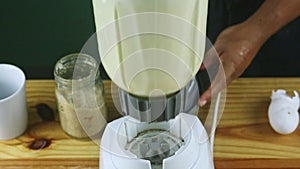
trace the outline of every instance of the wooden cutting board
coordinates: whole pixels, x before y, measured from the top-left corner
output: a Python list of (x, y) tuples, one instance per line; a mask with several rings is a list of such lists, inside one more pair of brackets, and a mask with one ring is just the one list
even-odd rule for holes
[[(225, 169), (276, 168), (296, 168), (300, 169), (300, 129), (290, 135), (284, 136), (276, 134), (268, 124), (267, 113), (268, 106), (270, 101), (271, 91), (275, 89), (286, 89), (290, 94), (294, 90), (300, 91), (300, 78), (242, 78), (233, 82), (227, 91), (227, 98), (224, 112), (216, 133), (215, 146), (215, 164), (217, 169)], [(60, 127), (58, 120), (55, 95), (54, 93), (55, 83), (53, 80), (27, 80), (27, 97), (29, 116), (29, 123), (27, 131), (19, 138), (8, 141), (0, 141), (0, 169), (17, 168), (21, 169), (34, 168), (46, 168), (50, 169), (63, 168), (85, 168), (94, 169), (98, 168), (99, 154), (99, 146), (91, 141), (85, 141), (72, 139), (64, 133)], [(120, 116), (113, 105), (111, 97), (111, 85), (110, 81), (104, 81), (109, 119), (112, 120)], [(36, 107), (41, 104), (45, 104), (53, 110), (55, 119), (51, 121), (45, 121), (44, 116), (39, 114)], [(208, 105), (199, 111), (199, 117), (204, 118), (210, 106)]]

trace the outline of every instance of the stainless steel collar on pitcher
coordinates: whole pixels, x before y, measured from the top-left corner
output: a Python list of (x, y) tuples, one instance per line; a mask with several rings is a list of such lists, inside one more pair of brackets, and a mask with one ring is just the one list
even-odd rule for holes
[(186, 87), (174, 94), (169, 96), (161, 97), (149, 97), (147, 98), (135, 96), (119, 88), (119, 94), (121, 106), (121, 109), (124, 115), (129, 115), (142, 122), (150, 122), (167, 121), (174, 118), (181, 112), (192, 114), (196, 114), (198, 109), (197, 102), (199, 95), (197, 82), (194, 78)]

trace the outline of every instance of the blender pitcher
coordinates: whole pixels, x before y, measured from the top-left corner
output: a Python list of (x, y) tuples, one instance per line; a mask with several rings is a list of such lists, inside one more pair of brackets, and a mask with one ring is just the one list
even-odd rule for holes
[(158, 89), (165, 95), (169, 95), (178, 91), (188, 84), (198, 71), (202, 62), (204, 55), (205, 47), (208, 0), (187, 0), (189, 1), (176, 0), (93, 0), (95, 20), (101, 61), (110, 78), (121, 88), (126, 91), (135, 95), (147, 97), (155, 90)]
[(221, 93), (214, 97), (208, 118), (207, 122), (203, 125), (196, 115), (198, 111), (197, 101), (199, 97), (198, 85), (195, 77), (204, 59), (206, 40), (206, 31), (208, 0), (93, 0), (94, 13), (97, 32), (98, 47), (102, 63), (107, 73), (113, 82), (118, 87), (117, 98), (120, 106), (119, 111), (125, 116), (108, 124), (102, 137), (100, 151), (100, 169), (184, 169), (213, 169), (212, 143), (217, 122), (219, 117)]

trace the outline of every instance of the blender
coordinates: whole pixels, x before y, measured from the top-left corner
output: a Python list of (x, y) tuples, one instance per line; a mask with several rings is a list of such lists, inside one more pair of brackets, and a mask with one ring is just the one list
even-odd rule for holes
[(101, 140), (100, 153), (100, 169), (184, 169), (214, 169), (211, 141), (213, 138), (220, 111), (220, 104), (221, 94), (219, 93), (211, 105), (212, 113), (208, 113), (208, 121), (203, 125), (197, 116), (198, 109), (197, 102), (199, 95), (198, 83), (195, 76), (203, 62), (206, 45), (206, 28), (208, 4), (208, 0), (191, 0), (185, 1), (176, 0), (93, 0), (94, 13), (97, 32), (97, 41), (102, 64), (107, 73), (116, 87), (113, 87), (115, 95), (113, 96), (115, 105), (123, 117), (108, 123)]

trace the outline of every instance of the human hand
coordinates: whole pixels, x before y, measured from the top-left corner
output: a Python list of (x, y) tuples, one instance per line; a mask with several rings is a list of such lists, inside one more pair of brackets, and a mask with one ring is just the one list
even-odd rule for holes
[[(263, 32), (254, 26), (246, 23), (242, 23), (237, 25), (232, 26), (224, 30), (218, 37), (214, 45), (216, 52), (212, 49), (208, 51), (205, 57), (204, 65), (206, 69), (207, 69), (217, 61), (220, 62), (219, 69), (215, 77), (210, 86), (201, 96), (199, 100), (199, 105), (204, 106), (210, 99), (213, 93), (216, 93), (222, 90), (234, 80), (238, 78), (245, 70), (248, 67), (255, 56), (268, 37), (263, 34)], [(219, 61), (215, 59), (217, 58), (216, 53), (219, 55)]]
[[(281, 0), (266, 0), (255, 13), (245, 21), (240, 24), (225, 29), (218, 37), (214, 46), (217, 52), (220, 56), (220, 64), (218, 72), (209, 89), (203, 93), (199, 100), (199, 105), (202, 106), (211, 98), (212, 94), (216, 94), (228, 85), (242, 74), (249, 65), (259, 50), (266, 40), (284, 26), (296, 18), (300, 16), (300, 0), (295, 0), (283, 1)], [(209, 51), (205, 59), (208, 64), (205, 64), (206, 68), (209, 68), (209, 62), (214, 63), (214, 61), (217, 56), (209, 56), (216, 52)], [(222, 81), (224, 73), (225, 73), (226, 82)]]

